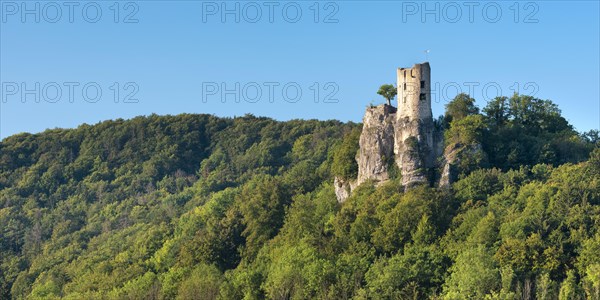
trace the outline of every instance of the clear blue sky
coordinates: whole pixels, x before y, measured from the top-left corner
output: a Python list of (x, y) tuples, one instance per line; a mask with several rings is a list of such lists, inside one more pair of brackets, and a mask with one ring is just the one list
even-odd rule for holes
[[(335, 119), (360, 122), (366, 105), (384, 101), (376, 92), (380, 84), (395, 82), (396, 69), (426, 60), (426, 48), (432, 71), (432, 81), (439, 84), (437, 102), (433, 103), (433, 115), (443, 114), (443, 104), (456, 94), (458, 84), (466, 93), (474, 81), (473, 96), (481, 107), (502, 88), (502, 95), (511, 95), (518, 85), (522, 93), (535, 93), (536, 97), (552, 100), (558, 104), (566, 118), (580, 131), (598, 129), (600, 120), (599, 69), (599, 1), (562, 1), (528, 2), (496, 2), (483, 8), (487, 2), (477, 2), (477, 7), (456, 1), (457, 6), (443, 2), (425, 2), (359, 1), (319, 2), (319, 14), (316, 21), (314, 2), (247, 2), (227, 2), (225, 9), (233, 9), (239, 3), (239, 13), (220, 15), (222, 2), (180, 1), (141, 1), (128, 6), (121, 1), (116, 23), (114, 1), (99, 1), (83, 10), (86, 1), (70, 8), (63, 2), (43, 2), (27, 1), (24, 8), (35, 12), (22, 15), (22, 1), (2, 1), (0, 73), (3, 97), (0, 108), (0, 138), (21, 132), (39, 132), (49, 128), (72, 128), (84, 123), (93, 124), (103, 120), (153, 114), (207, 113), (223, 116), (239, 116), (248, 113), (283, 120), (299, 118)], [(228, 89), (234, 89), (236, 81), (247, 98), (256, 98), (256, 85), (261, 87), (262, 96), (255, 104), (217, 91), (203, 100), (203, 94), (224, 83)], [(83, 85), (96, 82), (103, 95), (97, 103), (89, 103), (81, 96)], [(295, 88), (300, 87), (303, 96), (293, 104), (282, 97), (282, 87), (287, 84), (288, 100), (295, 98)], [(35, 82), (40, 82), (40, 103), (35, 102), (35, 95), (23, 93), (22, 86), (35, 92)], [(136, 103), (122, 103), (124, 98), (137, 87)], [(61, 86), (62, 95), (55, 104), (47, 101), (56, 97), (56, 85)], [(121, 92), (115, 104), (114, 82), (118, 83)], [(322, 103), (331, 92), (338, 103)], [(94, 98), (94, 85), (88, 85), (89, 98)], [(315, 99), (314, 82), (318, 83), (319, 97)], [(71, 104), (68, 84), (75, 93)], [(434, 9), (432, 13), (422, 15), (423, 9)], [(98, 17), (94, 14), (98, 7), (103, 13)], [(274, 93), (272, 102), (268, 100), (272, 88)], [(271, 24), (269, 7), (274, 10)], [(298, 6), (303, 14), (296, 18)], [(485, 85), (488, 97), (482, 95)], [(138, 23), (123, 23), (125, 19)]]

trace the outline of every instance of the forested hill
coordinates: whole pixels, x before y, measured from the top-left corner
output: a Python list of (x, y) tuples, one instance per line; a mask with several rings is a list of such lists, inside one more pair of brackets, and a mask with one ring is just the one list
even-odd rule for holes
[(251, 116), (224, 119), (208, 115), (151, 116), (13, 136), (0, 142), (0, 299), (351, 299), (467, 299), (557, 299), (600, 298), (600, 158), (598, 131), (579, 134), (567, 123), (554, 103), (525, 96), (495, 99), (480, 110), (468, 95), (457, 96), (437, 123), (445, 128), (447, 144), (481, 144), (482, 155), (461, 158), (459, 180), (449, 189), (421, 186), (405, 192), (398, 174), (377, 189), (368, 183), (357, 188), (344, 204), (337, 203), (332, 184), (334, 176), (355, 177), (360, 124), (310, 120), (277, 121)]

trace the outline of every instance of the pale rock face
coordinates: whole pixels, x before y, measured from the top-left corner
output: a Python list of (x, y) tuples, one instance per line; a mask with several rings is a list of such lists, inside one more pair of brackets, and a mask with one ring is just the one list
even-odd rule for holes
[(432, 152), (433, 144), (432, 132), (433, 128), (432, 120), (426, 121), (415, 119), (410, 119), (406, 117), (397, 121), (397, 127), (395, 133), (395, 144), (394, 151), (396, 154), (396, 162), (402, 174), (402, 184), (407, 188), (420, 183), (425, 183), (428, 181), (427, 174), (427, 169), (435, 167), (435, 159)]
[(439, 187), (449, 188), (451, 183), (456, 176), (455, 171), (455, 166), (458, 162), (458, 154), (461, 148), (459, 144), (453, 144), (446, 147), (443, 157), (443, 168), (441, 174), (439, 183)]
[(443, 168), (442, 171), (439, 183), (439, 187), (444, 188), (449, 188), (451, 183), (451, 179), (453, 176), (452, 174), (454, 173), (453, 168), (454, 170), (453, 164), (449, 163), (445, 163)]
[(477, 155), (483, 151), (481, 144), (464, 145), (456, 143), (447, 146), (444, 152), (443, 157), (443, 167), (439, 183), (439, 187), (448, 188), (452, 182), (457, 181), (456, 167), (461, 161), (460, 156), (473, 156)]
[(345, 202), (350, 195), (352, 190), (356, 187), (356, 185), (355, 181), (347, 180), (337, 177), (335, 177), (334, 182), (335, 191), (336, 197), (339, 203), (341, 203)]
[(378, 105), (380, 106), (367, 108), (363, 121), (363, 128), (359, 142), (359, 152), (357, 156), (358, 174), (356, 185), (359, 185), (370, 179), (377, 185), (389, 180), (389, 168), (394, 162), (402, 174), (402, 184), (407, 188), (423, 183), (428, 183), (427, 170), (436, 166), (436, 148), (434, 136), (433, 120), (429, 118), (407, 117), (398, 118), (398, 112), (394, 107), (387, 105)]
[(379, 182), (389, 180), (388, 169), (389, 163), (393, 163), (394, 151), (394, 140), (395, 118), (396, 108), (385, 104), (375, 107), (371, 107), (367, 108), (363, 121), (363, 129), (359, 141), (360, 149), (357, 156), (358, 170), (357, 186), (369, 179)]

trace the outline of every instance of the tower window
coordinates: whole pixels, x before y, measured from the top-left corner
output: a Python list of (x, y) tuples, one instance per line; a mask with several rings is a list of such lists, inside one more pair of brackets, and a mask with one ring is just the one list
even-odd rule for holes
[(425, 88), (425, 81), (420, 81), (420, 86), (422, 89)]
[(404, 90), (406, 90), (406, 83), (404, 83)]
[(407, 96), (403, 97), (403, 103), (406, 103), (406, 97)]
[(426, 100), (426, 95), (423, 93), (421, 93), (419, 99), (419, 100), (423, 101)]

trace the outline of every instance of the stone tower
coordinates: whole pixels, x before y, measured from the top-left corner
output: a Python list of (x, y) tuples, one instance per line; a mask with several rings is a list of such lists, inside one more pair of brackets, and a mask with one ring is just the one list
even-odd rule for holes
[(421, 64), (416, 64), (411, 68), (397, 68), (397, 86), (398, 112), (397, 119), (407, 118), (414, 120), (418, 119), (423, 120), (432, 120), (430, 84), (431, 71), (429, 63), (426, 62)]
[(401, 68), (397, 69), (398, 109), (396, 116), (395, 146), (396, 162), (402, 174), (402, 181), (405, 186), (409, 186), (419, 183), (425, 183), (431, 180), (430, 171), (435, 167), (436, 161), (434, 134), (434, 127), (431, 106), (431, 71), (429, 62), (416, 64), (411, 68)]

